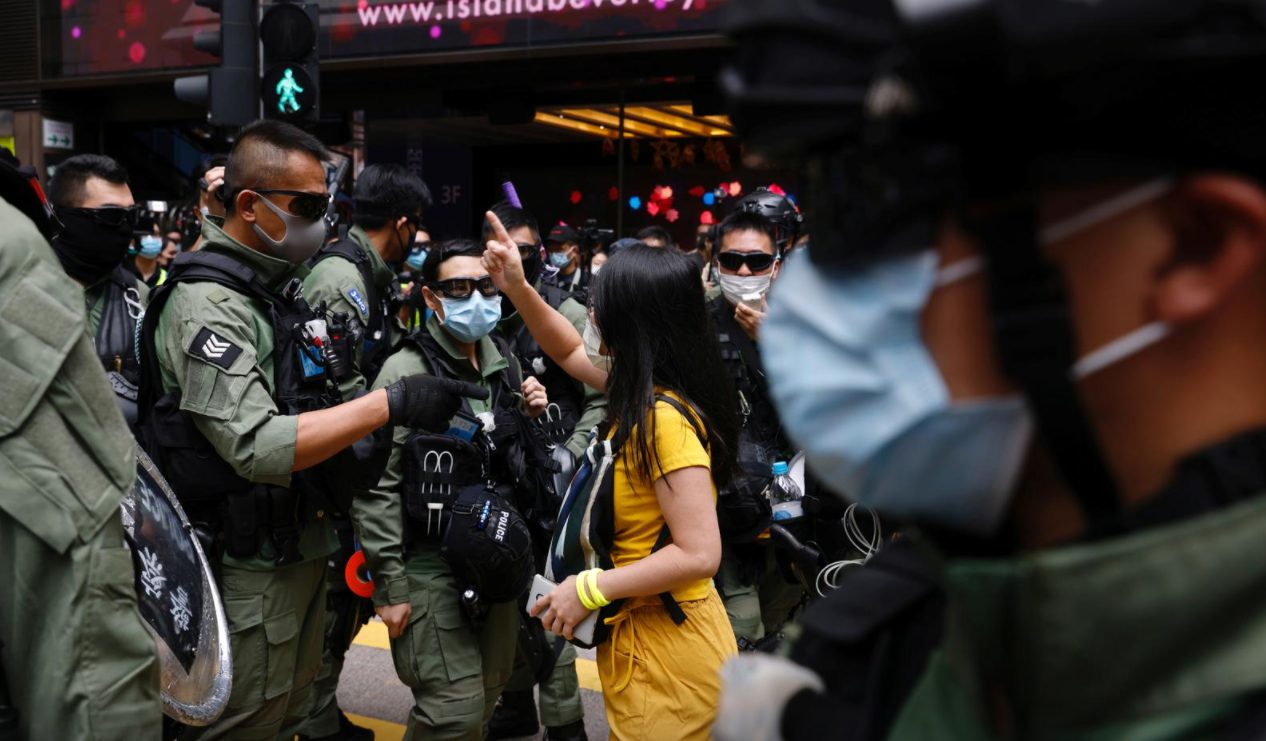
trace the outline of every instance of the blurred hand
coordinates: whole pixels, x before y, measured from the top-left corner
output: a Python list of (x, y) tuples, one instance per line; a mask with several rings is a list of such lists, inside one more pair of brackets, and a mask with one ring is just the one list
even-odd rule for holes
[(207, 193), (214, 197), (219, 188), (221, 188), (224, 182), (225, 168), (224, 166), (208, 169), (203, 178), (208, 182)]
[(539, 418), (546, 410), (549, 403), (545, 387), (534, 377), (526, 377), (522, 384), (522, 391), (524, 398), (524, 412), (531, 419)]
[(393, 639), (400, 637), (408, 623), (411, 615), (411, 605), (408, 601), (403, 603), (375, 607), (375, 612), (388, 627), (389, 637)]
[(532, 290), (525, 278), (520, 254), (516, 243), (509, 235), (503, 224), (493, 212), (489, 211), (486, 215), (486, 219), (493, 229), (494, 238), (486, 243), (486, 250), (481, 263), (499, 289), (513, 298), (514, 294), (523, 289)]
[(763, 297), (761, 301), (762, 311), (756, 311), (741, 303), (736, 306), (735, 315), (735, 320), (750, 338), (754, 341), (758, 341), (760, 326), (766, 315), (768, 305)]

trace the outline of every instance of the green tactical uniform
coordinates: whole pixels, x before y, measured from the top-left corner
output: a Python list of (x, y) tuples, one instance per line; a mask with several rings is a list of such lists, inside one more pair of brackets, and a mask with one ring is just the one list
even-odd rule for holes
[[(403, 479), (402, 445), (414, 434), (409, 428), (395, 428), (392, 451), (384, 476), (370, 494), (353, 501), (353, 518), (374, 584), (373, 604), (380, 606), (409, 602), (413, 611), (403, 635), (391, 641), (393, 659), (398, 676), (413, 692), (416, 704), (409, 716), (405, 739), (480, 741), (500, 695), (512, 672), (518, 631), (518, 605), (514, 601), (492, 605), (480, 630), (475, 630), (462, 612), (459, 588), (450, 568), (440, 559), (438, 543), (418, 543), (406, 551), (401, 488)], [(477, 342), (478, 371), (459, 351), (453, 339), (441, 327), (435, 316), (424, 327), (452, 359), (459, 379), (492, 390), (498, 373), (515, 360), (504, 358), (488, 336)], [(409, 375), (432, 372), (418, 348), (407, 345), (388, 359), (373, 387), (382, 388)], [(491, 401), (469, 400), (474, 414), (492, 411)]]
[[(154, 338), (165, 390), (182, 389), (181, 405), (216, 451), (244, 480), (289, 487), (294, 461), (298, 416), (281, 416), (270, 392), (274, 385), (273, 326), (265, 304), (212, 282), (178, 283), (162, 311)], [(305, 561), (281, 567), (275, 566), (275, 548), (270, 539), (263, 539), (258, 555), (246, 559), (223, 555), (219, 582), (232, 640), (234, 683), (227, 710), (215, 725), (186, 734), (186, 738), (276, 739), (283, 723), (300, 721), (320, 662), (325, 606), (325, 561), (338, 547), (330, 519), (318, 503), (305, 499), (298, 547)], [(306, 276), (306, 268), (253, 251), (225, 234), (220, 217), (208, 217), (203, 224), (201, 250), (227, 255), (255, 271), (268, 288), (279, 291), (291, 278)], [(227, 369), (206, 360), (192, 343), (203, 327), (242, 350)]]
[(161, 727), (160, 671), (155, 642), (144, 627), (137, 605), (132, 558), (125, 541), (119, 506), (135, 475), (134, 444), (85, 331), (86, 319), (77, 286), (62, 271), (52, 250), (25, 216), (0, 199), (0, 367), (0, 525), (0, 639), (5, 644), (0, 659), (14, 706), (19, 710), (19, 739), (158, 739)]
[[(576, 651), (570, 643), (565, 643), (557, 658), (554, 670), (540, 686), (540, 721), (548, 727), (560, 727), (583, 719), (583, 704), (580, 694), (579, 682), (575, 667)], [(604, 393), (573, 379), (569, 379), (583, 395), (581, 416), (565, 446), (579, 460), (585, 453), (590, 432), (605, 419), (608, 402)], [(569, 298), (559, 304), (558, 311), (583, 335), (588, 316), (588, 309), (575, 299)], [(507, 687), (508, 691), (528, 691), (536, 684), (532, 669), (524, 657), (518, 656), (513, 677)], [(523, 319), (516, 313), (500, 322), (498, 330), (504, 337), (509, 337), (523, 326)], [(547, 643), (552, 646), (556, 640), (554, 634), (546, 630)]]
[[(778, 565), (775, 547), (766, 541), (736, 547), (728, 543), (722, 543), (722, 557), (718, 574), (719, 590), (736, 639), (743, 638), (750, 642), (755, 643), (787, 621), (801, 601), (803, 594), (802, 585), (790, 583), (783, 575)], [(750, 549), (747, 554), (742, 553), (742, 549)]]
[[(1220, 741), (1229, 738), (1224, 728), (1266, 684), (1266, 616), (1257, 604), (1266, 572), (1266, 497), (1258, 496), (1201, 517), (1105, 541), (1037, 552), (1012, 559), (953, 561), (946, 568), (944, 583), (951, 601), (945, 637), (893, 725), (889, 741), (1029, 739), (1033, 741)], [(1005, 718), (1013, 732), (993, 732), (995, 718)]]
[[(314, 306), (324, 300), (330, 313), (343, 312), (366, 325), (370, 317), (370, 301), (389, 292), (396, 277), (372, 244), (367, 233), (359, 226), (352, 226), (347, 235), (368, 257), (374, 279), (375, 286), (366, 286), (361, 270), (346, 259), (330, 257), (314, 265), (305, 281), (305, 297)], [(340, 730), (337, 691), (345, 654), (354, 638), (361, 621), (352, 621), (353, 625), (338, 625), (338, 612), (330, 608), (325, 617), (326, 644), (323, 653), (321, 667), (314, 684), (310, 700), (310, 711), (301, 733), (312, 738), (321, 738), (335, 734)], [(344, 400), (349, 400), (368, 385), (359, 365), (365, 348), (363, 343), (355, 347), (354, 367), (338, 387)], [(344, 574), (337, 561), (331, 560), (326, 578), (329, 601), (346, 596), (347, 588)], [(398, 330), (381, 340), (389, 349), (403, 330), (394, 316), (388, 316), (387, 327)]]

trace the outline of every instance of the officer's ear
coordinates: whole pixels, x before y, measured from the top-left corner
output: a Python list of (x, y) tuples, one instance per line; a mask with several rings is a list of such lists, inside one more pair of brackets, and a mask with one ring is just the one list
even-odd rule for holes
[(423, 286), (422, 291), (422, 295), (427, 307), (430, 308), (443, 322), (444, 316), (443, 307), (442, 303), (429, 287)]
[(235, 197), (235, 210), (242, 220), (251, 223), (255, 223), (257, 219), (255, 210), (258, 198), (254, 192), (244, 190), (237, 193)]
[(1196, 322), (1226, 305), (1243, 290), (1260, 291), (1266, 278), (1266, 191), (1255, 182), (1236, 176), (1220, 174), (1197, 175), (1184, 180), (1168, 198), (1161, 211), (1167, 218), (1172, 229), (1173, 254), (1169, 262), (1159, 271), (1152, 291), (1154, 308), (1158, 319), (1177, 324)]

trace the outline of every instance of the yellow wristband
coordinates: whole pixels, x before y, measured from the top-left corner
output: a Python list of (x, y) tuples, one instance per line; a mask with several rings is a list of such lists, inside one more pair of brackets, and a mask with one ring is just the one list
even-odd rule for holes
[(576, 588), (578, 597), (585, 608), (591, 611), (599, 609), (599, 606), (590, 598), (586, 592), (586, 577), (589, 572), (582, 572), (577, 575)]
[(595, 569), (588, 572), (588, 581), (587, 588), (594, 603), (600, 607), (608, 606), (611, 602), (602, 594), (598, 587), (598, 575), (603, 571), (600, 569)]

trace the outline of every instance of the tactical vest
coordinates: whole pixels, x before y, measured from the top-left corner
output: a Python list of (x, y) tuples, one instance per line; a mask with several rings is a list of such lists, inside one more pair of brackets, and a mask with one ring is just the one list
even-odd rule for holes
[(94, 342), (96, 352), (101, 361), (124, 417), (130, 427), (135, 431), (138, 423), (137, 397), (141, 372), (136, 350), (137, 322), (143, 311), (136, 277), (120, 265), (107, 278), (102, 288), (102, 311)]
[(727, 542), (738, 544), (750, 542), (768, 527), (772, 514), (763, 490), (772, 482), (772, 469), (786, 443), (776, 410), (769, 398), (769, 390), (761, 368), (758, 349), (734, 319), (734, 309), (721, 295), (708, 303), (719, 343), (723, 361), (738, 393), (738, 406), (742, 416), (740, 429), (737, 462), (741, 471), (719, 499), (718, 517), (723, 537)]
[[(584, 402), (584, 394), (573, 379), (542, 350), (524, 323), (520, 322), (520, 326), (507, 337), (511, 349), (519, 362), (524, 374), (535, 377), (546, 389), (551, 405), (557, 405), (561, 414), (561, 420), (553, 420), (547, 424), (550, 441), (556, 444), (563, 444), (572, 435), (581, 416)], [(544, 283), (539, 293), (556, 312), (567, 298), (577, 298), (575, 294), (552, 284)]]
[[(406, 543), (440, 543), (440, 555), (464, 587), (468, 587), (488, 604), (518, 599), (534, 571), (530, 532), (520, 512), (535, 509), (537, 494), (529, 489), (532, 428), (519, 410), (513, 393), (521, 387), (521, 381), (512, 364), (493, 378), (491, 397), (493, 429), (478, 431), (469, 441), (452, 435), (417, 431), (402, 445), (402, 499), (404, 506)], [(452, 359), (425, 329), (403, 340), (420, 350), (433, 376), (457, 379)], [(493, 340), (500, 352), (508, 357), (508, 347), (498, 338)], [(473, 414), (468, 399), (463, 412)]]
[(181, 409), (181, 389), (165, 392), (154, 339), (163, 307), (179, 284), (196, 282), (212, 282), (269, 306), (274, 343), (273, 399), (282, 415), (295, 415), (332, 407), (342, 402), (324, 353), (305, 337), (305, 325), (322, 316), (301, 298), (302, 281), (294, 278), (280, 294), (269, 289), (250, 268), (223, 254), (201, 251), (178, 255), (165, 284), (153, 292), (142, 327), (143, 364), (141, 384), (143, 445), (168, 480), (192, 520), (213, 532), (218, 549), (238, 558), (255, 556), (262, 538), (271, 537), (278, 551), (277, 566), (303, 560), (298, 550), (300, 497), (307, 497), (346, 510), (353, 492), (375, 484), (386, 462), (383, 451), (389, 452), (389, 428), (384, 428), (317, 466), (293, 474), (290, 488), (253, 483), (239, 476), (198, 430), (188, 412)]
[(307, 264), (310, 268), (331, 257), (339, 257), (355, 265), (360, 273), (368, 294), (365, 298), (369, 306), (369, 315), (365, 327), (359, 327), (359, 317), (354, 320), (353, 343), (363, 338), (364, 343), (359, 366), (362, 374), (371, 385), (390, 353), (391, 299), (390, 292), (380, 292), (375, 285), (372, 262), (361, 247), (353, 240), (344, 238), (323, 247)]

